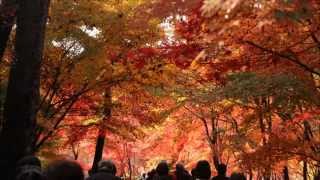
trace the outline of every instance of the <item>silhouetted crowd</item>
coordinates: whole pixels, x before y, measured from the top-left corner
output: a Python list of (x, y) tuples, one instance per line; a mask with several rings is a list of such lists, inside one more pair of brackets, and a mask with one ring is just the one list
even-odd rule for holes
[(205, 160), (200, 160), (202, 161), (199, 161), (194, 169), (192, 169), (191, 174), (186, 170), (182, 164), (178, 164), (176, 165), (174, 173), (170, 174), (169, 165), (164, 161), (160, 162), (157, 166), (156, 169), (151, 170), (148, 174), (144, 175), (143, 180), (211, 180), (246, 180), (246, 177), (241, 173), (232, 173), (231, 177), (227, 177), (226, 175), (227, 167), (225, 164), (219, 164), (217, 168), (217, 176), (211, 177), (211, 168), (209, 162)]
[[(85, 177), (84, 172), (82, 168), (78, 163), (74, 161), (64, 160), (58, 160), (51, 163), (48, 166), (45, 170), (42, 170), (41, 163), (37, 157), (29, 156), (22, 159), (17, 163), (17, 167), (14, 180), (121, 180), (121, 178), (116, 176), (117, 170), (115, 165), (111, 160), (106, 161), (104, 160), (99, 163), (96, 172), (89, 171), (89, 177)], [(163, 161), (158, 164), (156, 168), (145, 174), (143, 174), (140, 180), (246, 180), (245, 174), (239, 173), (232, 173), (230, 177), (226, 177), (227, 167), (225, 164), (220, 164), (216, 166), (217, 172), (217, 176), (211, 177), (211, 168), (209, 162), (205, 160), (197, 161), (196, 167), (192, 169), (191, 173), (188, 172), (182, 164), (176, 164), (175, 169), (171, 174), (170, 169), (167, 162)], [(318, 176), (314, 180), (320, 180)]]

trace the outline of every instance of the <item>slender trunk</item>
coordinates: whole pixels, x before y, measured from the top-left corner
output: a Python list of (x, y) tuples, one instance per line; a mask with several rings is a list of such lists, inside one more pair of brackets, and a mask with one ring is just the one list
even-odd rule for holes
[(283, 170), (283, 180), (289, 180), (289, 171), (287, 166), (285, 166)]
[(249, 175), (249, 180), (252, 180), (253, 178), (253, 174), (251, 169)]
[(305, 161), (303, 161), (303, 180), (308, 180), (308, 171), (307, 162)]
[(262, 179), (261, 176), (261, 172), (259, 170), (257, 173), (257, 178), (258, 180)]
[(105, 125), (107, 122), (111, 117), (111, 110), (112, 106), (111, 97), (111, 87), (107, 87), (104, 97), (104, 117), (101, 125), (100, 126), (97, 139), (95, 151), (94, 160), (92, 166), (91, 173), (93, 173), (97, 172), (98, 166), (99, 161), (101, 161), (103, 153), (104, 146), (106, 133), (106, 129)]
[(74, 158), (74, 160), (78, 160), (79, 154), (79, 149), (78, 145), (72, 143), (71, 146), (72, 151)]
[(271, 173), (270, 175), (268, 171), (267, 173), (264, 174), (263, 177), (264, 180), (271, 180)]
[[(218, 168), (218, 167), (220, 163), (219, 157), (215, 154), (217, 153), (215, 153), (213, 155), (213, 160), (214, 166), (217, 172)], [(216, 150), (211, 150), (213, 151), (216, 152), (214, 151)]]
[(30, 151), (36, 125), (36, 111), (39, 101), (40, 67), (42, 59), (46, 21), (48, 12), (49, 0), (25, 0), (23, 1), (19, 1), (19, 10), (17, 13), (17, 26), (15, 46), (15, 57), (10, 71), (6, 98), (4, 108), (4, 124), (0, 136), (0, 142), (1, 146), (0, 151), (0, 168), (4, 174), (4, 178), (2, 174), (2, 179), (13, 179), (8, 177), (14, 171), (17, 160), (30, 153)]
[(129, 180), (132, 180), (132, 175), (133, 173), (132, 172), (133, 170), (130, 157), (128, 157), (128, 164), (129, 176)]
[(7, 45), (7, 42), (10, 36), (11, 31), (15, 20), (17, 8), (17, 4), (16, 0), (4, 0), (0, 6), (0, 63), (4, 54), (5, 49)]
[[(311, 141), (311, 140), (313, 136), (310, 125), (307, 121), (305, 121), (303, 122), (304, 128), (304, 141), (308, 141), (307, 142)], [(305, 159), (303, 162), (303, 180), (308, 180), (308, 165)]]
[(214, 117), (212, 111), (211, 114), (212, 114), (210, 120), (211, 118), (211, 136), (208, 138), (210, 138), (213, 154), (213, 161), (215, 169), (218, 170), (218, 167), (220, 163), (222, 163), (219, 155), (218, 148), (218, 142), (219, 144), (218, 137), (218, 122), (215, 115)]
[(97, 138), (96, 144), (95, 151), (94, 159), (91, 171), (92, 173), (96, 173), (98, 169), (98, 164), (100, 160), (101, 162), (103, 151), (105, 141), (106, 131), (102, 126), (100, 129), (99, 127), (99, 132), (98, 132), (99, 134)]

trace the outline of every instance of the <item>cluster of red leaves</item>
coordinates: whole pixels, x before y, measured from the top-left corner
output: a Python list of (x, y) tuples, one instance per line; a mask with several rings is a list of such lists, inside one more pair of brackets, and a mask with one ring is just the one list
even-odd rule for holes
[(144, 47), (135, 50), (129, 51), (126, 56), (128, 61), (133, 62), (134, 66), (138, 69), (142, 69), (146, 64), (148, 59), (156, 56), (157, 54), (157, 50), (156, 48), (148, 47)]
[(192, 62), (200, 52), (202, 50), (201, 46), (200, 46), (196, 44), (178, 44), (180, 45), (175, 45), (167, 46), (163, 48), (162, 55), (172, 63), (176, 65), (178, 67), (182, 69), (184, 69), (188, 68), (191, 64)]
[(177, 23), (176, 22), (175, 29), (176, 33), (177, 33), (183, 38), (190, 41), (190, 40), (194, 39), (201, 30), (201, 24), (202, 24), (204, 19), (200, 17), (202, 16), (201, 15), (199, 11), (193, 11), (193, 14), (189, 15), (187, 20), (182, 20)]

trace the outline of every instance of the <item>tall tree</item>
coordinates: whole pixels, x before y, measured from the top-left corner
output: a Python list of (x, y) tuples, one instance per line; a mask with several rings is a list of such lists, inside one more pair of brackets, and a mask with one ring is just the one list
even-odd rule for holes
[(104, 146), (106, 134), (106, 129), (105, 124), (109, 122), (107, 122), (111, 117), (112, 104), (111, 99), (111, 87), (107, 87), (104, 94), (103, 116), (103, 118), (100, 125), (97, 138), (95, 151), (94, 160), (92, 166), (92, 173), (95, 173), (97, 170), (99, 161), (103, 158), (102, 157)]
[(17, 25), (15, 47), (15, 56), (10, 71), (7, 94), (5, 99), (4, 116), (4, 124), (0, 136), (0, 142), (1, 146), (0, 155), (0, 167), (3, 173), (3, 179), (11, 179), (10, 176), (14, 175), (15, 164), (22, 156), (29, 154), (30, 146), (32, 141), (36, 123), (36, 112), (39, 105), (39, 95), (40, 69), (43, 51), (46, 21), (48, 14), (49, 0), (30, 0), (26, 1), (19, 1), (19, 10), (17, 13)]

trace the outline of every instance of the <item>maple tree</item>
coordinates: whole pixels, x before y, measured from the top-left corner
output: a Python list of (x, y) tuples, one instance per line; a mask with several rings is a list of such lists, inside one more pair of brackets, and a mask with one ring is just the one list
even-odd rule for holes
[[(311, 21), (317, 21), (317, 3), (301, 1), (293, 2), (284, 2), (278, 1), (271, 5), (263, 2), (247, 1), (245, 3), (241, 1), (231, 1), (221, 2), (207, 1), (199, 11), (193, 11), (189, 17), (182, 19), (177, 25), (177, 32), (188, 45), (203, 47), (199, 49), (205, 50), (201, 58), (190, 59), (197, 60), (183, 68), (197, 66), (198, 80), (207, 82), (210, 81), (223, 85), (227, 83), (227, 75), (233, 72), (246, 71), (254, 71), (260, 74), (281, 73), (294, 73), (301, 80), (308, 81), (305, 85), (312, 89), (312, 96), (318, 97), (317, 82), (318, 73), (317, 69), (318, 49), (317, 31), (309, 30), (316, 27), (317, 23)], [(287, 32), (288, 27), (295, 31), (289, 36), (279, 38)], [(266, 41), (257, 43), (252, 40), (253, 38)], [(302, 33), (298, 35), (305, 36), (298, 40), (297, 31)], [(268, 44), (270, 48), (258, 44)], [(304, 24), (298, 24), (304, 21), (308, 22)], [(298, 55), (294, 55), (295, 51), (298, 51)], [(310, 122), (305, 120), (304, 125)], [(245, 87), (237, 85), (238, 88)], [(307, 58), (313, 55), (313, 58)]]

